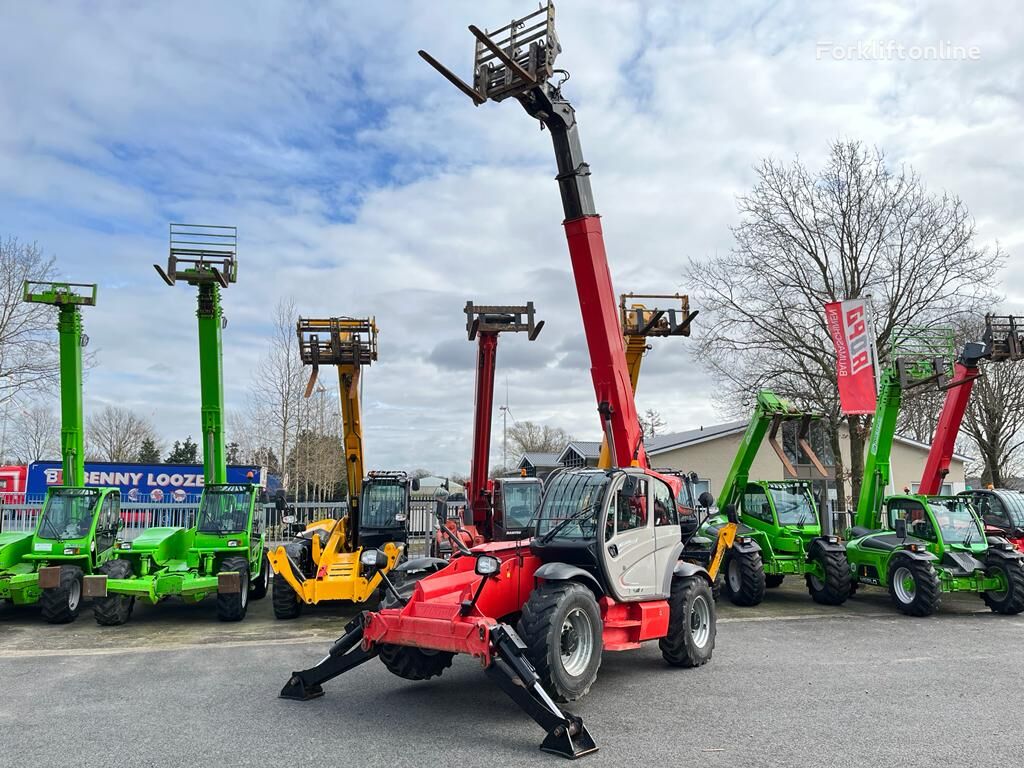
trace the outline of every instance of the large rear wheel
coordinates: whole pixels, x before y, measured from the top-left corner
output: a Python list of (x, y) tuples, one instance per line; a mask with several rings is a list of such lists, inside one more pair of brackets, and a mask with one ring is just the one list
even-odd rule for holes
[(851, 576), (849, 565), (844, 551), (825, 550), (820, 547), (813, 547), (808, 556), (809, 563), (817, 566), (821, 574), (813, 570), (804, 575), (809, 593), (813, 600), (819, 604), (836, 606), (842, 604), (850, 594)]
[[(93, 611), (96, 622), (102, 626), (115, 626), (125, 624), (129, 619), (133, 611), (135, 600), (134, 596), (115, 593), (93, 599)], [(129, 561), (116, 559), (107, 561), (97, 569), (98, 573), (106, 575), (108, 579), (126, 579), (132, 577), (132, 567)]]
[(757, 605), (763, 600), (766, 586), (762, 559), (760, 551), (738, 551), (731, 549), (725, 554), (723, 592), (735, 605), (748, 607)]
[(936, 572), (930, 562), (904, 556), (896, 556), (889, 569), (889, 589), (891, 597), (899, 610), (905, 614), (918, 617), (932, 615), (937, 611), (941, 598), (941, 591)]
[(60, 572), (60, 579), (57, 587), (42, 590), (40, 601), (42, 616), (45, 621), (52, 624), (67, 623), (74, 621), (79, 614), (82, 600), (83, 570), (76, 566), (62, 566)]
[(990, 576), (1001, 575), (1005, 585), (1004, 589), (985, 592), (980, 595), (986, 605), (994, 612), (1005, 615), (1015, 615), (1024, 611), (1024, 564), (1021, 560), (1004, 558), (990, 555), (986, 562), (986, 573)]
[(238, 572), (240, 579), (240, 588), (238, 592), (217, 592), (217, 618), (222, 621), (239, 621), (245, 618), (247, 611), (250, 583), (248, 562), (246, 557), (228, 557), (222, 562), (219, 572)]
[(666, 662), (674, 666), (690, 668), (703, 665), (711, 659), (716, 637), (716, 612), (711, 588), (706, 580), (698, 576), (682, 577), (674, 576), (671, 584), (669, 624), (668, 634), (659, 641), (659, 647)]
[(595, 681), (600, 664), (603, 647), (603, 626), (599, 608), (592, 592), (583, 585), (572, 582), (546, 582), (532, 591), (522, 611), (517, 631), (527, 646), (527, 656), (535, 668), (544, 687), (560, 701), (572, 701), (584, 696)]
[(304, 604), (287, 580), (280, 574), (275, 574), (273, 578), (272, 597), (272, 604), (275, 618), (282, 620), (294, 619), (301, 615)]

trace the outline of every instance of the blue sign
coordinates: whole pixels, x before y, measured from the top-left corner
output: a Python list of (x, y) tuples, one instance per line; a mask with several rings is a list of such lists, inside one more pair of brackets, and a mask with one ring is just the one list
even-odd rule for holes
[[(86, 462), (85, 467), (85, 486), (119, 487), (123, 501), (145, 503), (174, 503), (197, 502), (205, 485), (202, 465)], [(26, 490), (28, 499), (41, 499), (49, 486), (62, 484), (62, 466), (61, 462), (43, 461), (29, 464)], [(254, 483), (266, 487), (267, 481), (266, 474), (262, 467), (231, 465), (227, 467), (227, 483)]]

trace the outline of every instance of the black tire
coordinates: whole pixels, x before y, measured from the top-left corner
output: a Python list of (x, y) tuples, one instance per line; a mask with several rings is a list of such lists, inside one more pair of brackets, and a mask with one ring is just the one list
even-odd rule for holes
[(820, 547), (812, 547), (808, 555), (808, 560), (819, 565), (824, 573), (824, 580), (818, 578), (815, 574), (809, 573), (805, 574), (805, 580), (810, 595), (815, 602), (820, 604), (836, 606), (843, 604), (850, 594), (851, 584), (851, 574), (848, 561), (844, 551), (825, 550)]
[(785, 576), (781, 574), (765, 574), (765, 587), (769, 589), (777, 588), (783, 584)]
[(292, 587), (282, 575), (276, 573), (273, 578), (272, 599), (273, 611), (276, 619), (284, 620), (295, 619), (301, 615), (304, 604)]
[(47, 623), (56, 624), (73, 622), (79, 615), (82, 602), (83, 570), (76, 566), (62, 566), (60, 572), (60, 581), (58, 587), (42, 590), (40, 601), (42, 616)]
[(712, 596), (716, 603), (720, 600), (723, 588), (724, 578), (721, 569), (715, 576), (712, 588)]
[(760, 551), (736, 551), (731, 549), (725, 555), (722, 570), (724, 576), (723, 585), (723, 592), (735, 605), (747, 607), (758, 605), (763, 600), (765, 591), (765, 575)]
[(265, 548), (261, 556), (260, 573), (252, 583), (250, 595), (250, 599), (257, 600), (263, 599), (266, 595), (269, 589), (271, 568)]
[(526, 655), (535, 668), (543, 686), (559, 701), (574, 701), (585, 695), (596, 679), (603, 649), (603, 626), (599, 608), (592, 592), (583, 585), (572, 582), (546, 582), (533, 590), (523, 608), (517, 631), (527, 646)]
[(1024, 611), (1024, 563), (1020, 560), (1011, 560), (996, 556), (989, 556), (986, 561), (986, 572), (990, 575), (997, 573), (1002, 573), (1007, 582), (1007, 589), (1003, 592), (983, 592), (981, 596), (986, 605), (994, 612), (1004, 615), (1015, 615)]
[[(136, 601), (134, 596), (115, 593), (93, 599), (93, 614), (98, 626), (117, 626), (125, 624), (130, 618)], [(106, 562), (97, 568), (97, 572), (106, 576), (110, 579), (121, 579), (132, 578), (132, 569), (130, 561), (113, 559)]]
[(850, 590), (849, 588), (848, 598), (853, 598), (856, 594), (860, 586), (859, 582), (851, 577)]
[(247, 612), (250, 584), (248, 560), (244, 557), (235, 556), (226, 558), (222, 563), (218, 572), (238, 572), (241, 580), (240, 589), (237, 593), (217, 593), (217, 618), (221, 621), (239, 621), (245, 618)]
[(688, 668), (701, 666), (711, 659), (716, 637), (716, 613), (711, 587), (706, 580), (699, 576), (682, 577), (674, 576), (671, 584), (669, 625), (668, 634), (659, 641), (659, 647), (666, 662), (673, 666)]
[[(893, 560), (888, 571), (889, 590), (891, 598), (901, 612), (909, 616), (922, 617), (932, 615), (937, 611), (941, 600), (941, 591), (937, 575), (930, 562), (897, 555)], [(904, 576), (908, 583), (903, 583)]]
[(378, 648), (379, 657), (388, 669), (394, 674), (405, 679), (417, 681), (426, 680), (441, 675), (443, 671), (451, 666), (454, 654), (450, 652), (429, 650), (415, 647), (380, 644)]

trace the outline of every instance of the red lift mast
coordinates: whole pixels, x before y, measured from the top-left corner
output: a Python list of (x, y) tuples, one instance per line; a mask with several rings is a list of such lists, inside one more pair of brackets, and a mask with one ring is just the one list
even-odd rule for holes
[(953, 381), (949, 384), (946, 397), (923, 473), (918, 493), (925, 495), (938, 495), (949, 468), (956, 441), (969, 401), (975, 380), (981, 376), (979, 368), (982, 360), (986, 359), (996, 362), (1024, 359), (1024, 318), (1017, 316), (1002, 316), (986, 315), (986, 328), (982, 342), (968, 342), (955, 363)]
[(474, 416), (474, 433), (470, 480), (466, 489), (474, 525), (487, 541), (492, 539), (491, 520), (492, 501), (490, 492), (489, 469), (496, 355), (499, 334), (506, 332), (526, 332), (530, 341), (535, 340), (544, 326), (544, 321), (536, 322), (533, 301), (521, 306), (480, 306), (468, 301), (464, 310), (467, 317), (467, 334), (470, 341), (478, 339), (478, 347)]

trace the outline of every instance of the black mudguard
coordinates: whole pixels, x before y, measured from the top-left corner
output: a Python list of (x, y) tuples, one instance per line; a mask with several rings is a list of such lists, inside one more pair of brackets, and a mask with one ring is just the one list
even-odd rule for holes
[(992, 538), (990, 538), (987, 556), (997, 557), (1007, 560), (1019, 560), (1024, 559), (1024, 554), (1018, 550), (1008, 541), (1004, 539), (995, 539), (999, 543), (994, 543)]
[(745, 536), (742, 541), (740, 538), (742, 534), (738, 533), (737, 538), (734, 542), (731, 548), (737, 552), (745, 553), (760, 552), (761, 548), (757, 542), (751, 538)]
[(808, 546), (808, 555), (815, 551), (833, 552), (845, 554), (846, 548), (844, 544), (840, 541), (835, 542), (831, 542), (823, 536), (812, 540)]
[(576, 581), (584, 584), (593, 590), (597, 596), (602, 596), (607, 592), (594, 575), (587, 571), (574, 565), (558, 562), (551, 562), (541, 565), (535, 572), (533, 577), (547, 581)]
[(709, 574), (705, 568), (694, 563), (681, 560), (675, 564), (673, 571), (673, 575), (683, 578), (699, 576), (705, 579), (708, 584), (713, 586), (713, 582)]

